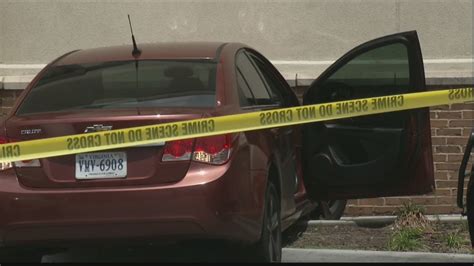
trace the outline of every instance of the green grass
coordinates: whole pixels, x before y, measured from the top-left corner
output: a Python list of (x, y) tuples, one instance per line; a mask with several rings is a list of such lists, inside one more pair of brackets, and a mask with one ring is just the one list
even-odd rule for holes
[(405, 227), (394, 232), (391, 237), (389, 244), (389, 250), (394, 251), (413, 251), (423, 246), (420, 239), (421, 239), (423, 231), (419, 228)]
[(459, 248), (464, 244), (465, 240), (460, 236), (458, 232), (455, 232), (451, 233), (447, 233), (449, 234), (445, 236), (445, 240), (448, 248), (455, 249)]
[(424, 232), (431, 229), (429, 222), (424, 215), (425, 210), (422, 206), (416, 205), (411, 202), (406, 202), (397, 210), (397, 218), (395, 222), (395, 230), (389, 239), (388, 249), (392, 251), (414, 251), (423, 247), (422, 237)]

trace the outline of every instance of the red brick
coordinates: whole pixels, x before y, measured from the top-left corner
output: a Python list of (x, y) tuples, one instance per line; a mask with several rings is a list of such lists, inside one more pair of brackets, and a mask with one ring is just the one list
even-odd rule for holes
[(445, 145), (447, 146), (435, 146), (435, 152), (438, 153), (461, 153), (462, 150), (461, 149), (459, 146)]
[(359, 205), (373, 206), (376, 205), (384, 205), (385, 203), (385, 199), (383, 198), (371, 198), (369, 199), (359, 199)]
[(437, 201), (436, 204), (455, 205), (456, 203), (456, 197), (437, 197)]
[[(458, 181), (456, 180), (436, 180), (436, 187), (439, 188), (457, 188)], [(465, 187), (467, 184), (468, 180), (465, 180)]]
[(350, 216), (355, 215), (373, 215), (373, 207), (367, 207), (351, 206), (347, 206), (345, 210), (344, 215)]
[(432, 145), (446, 145), (447, 141), (446, 142), (446, 137), (432, 137)]
[(458, 162), (460, 163), (463, 157), (463, 155), (460, 155), (450, 154), (448, 155), (447, 156), (447, 161), (450, 162)]
[(436, 171), (441, 170), (457, 170), (459, 168), (459, 164), (457, 163), (435, 163), (435, 169)]
[(8, 98), (2, 98), (1, 102), (1, 106), (4, 107), (9, 107), (13, 106), (13, 105), (15, 101), (15, 99), (11, 97), (6, 97)]
[(372, 210), (372, 215), (394, 215), (397, 213), (398, 209), (398, 207), (392, 206), (374, 206)]
[(436, 135), (439, 136), (461, 136), (462, 134), (462, 129), (460, 128), (452, 129), (454, 128), (443, 128), (441, 129), (437, 129), (436, 131)]
[(434, 111), (430, 111), (430, 119), (436, 119), (437, 117), (436, 112)]
[(451, 189), (449, 188), (437, 188), (435, 191), (435, 195), (442, 196), (449, 196), (453, 195), (451, 193)]
[(429, 108), (432, 110), (449, 110), (450, 108), (450, 106), (448, 105), (439, 105), (437, 106), (433, 106)]
[(448, 127), (448, 120), (431, 120), (431, 127), (434, 128), (444, 128)]
[(448, 111), (444, 112), (442, 111), (438, 111), (437, 114), (437, 118), (440, 119), (461, 119), (462, 117), (462, 112), (460, 111)]
[(448, 180), (449, 176), (448, 178), (448, 172), (446, 171), (435, 171), (435, 179), (438, 180)]
[(387, 197), (385, 200), (385, 204), (390, 206), (402, 206), (403, 204), (411, 202), (411, 203), (420, 205), (431, 204), (436, 204), (436, 196), (415, 196), (413, 197)]
[(430, 206), (424, 206), (426, 213), (433, 214), (457, 214), (461, 213), (462, 210), (456, 206), (452, 205), (432, 205)]
[(449, 181), (450, 180), (457, 180), (458, 178), (458, 169), (454, 170), (447, 171)]
[(450, 144), (453, 145), (465, 145), (467, 142), (468, 138), (466, 137), (448, 137), (447, 140), (447, 144), (450, 145)]
[(434, 162), (446, 162), (447, 160), (447, 155), (443, 154), (436, 154), (432, 156), (434, 157), (433, 158)]
[(462, 111), (462, 118), (465, 119), (474, 119), (474, 110), (468, 110), (466, 111)]
[(449, 123), (449, 127), (467, 127), (474, 126), (474, 121), (472, 120), (450, 120)]
[(452, 104), (450, 108), (452, 110), (474, 110), (474, 104), (470, 103), (471, 104)]

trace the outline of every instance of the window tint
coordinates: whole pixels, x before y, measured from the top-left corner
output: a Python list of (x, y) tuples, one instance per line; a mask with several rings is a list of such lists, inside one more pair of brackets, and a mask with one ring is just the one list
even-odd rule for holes
[(325, 83), (329, 85), (334, 84), (340, 85), (341, 88), (345, 87), (352, 90), (352, 98), (372, 97), (381, 95), (402, 93), (406, 91), (410, 85), (409, 74), (409, 63), (407, 47), (401, 43), (396, 43), (376, 48), (371, 50), (356, 57), (343, 66), (332, 75)]
[(236, 69), (238, 88), (239, 86), (239, 91), (240, 105), (243, 106), (248, 106), (254, 104), (255, 104), (255, 100), (246, 82), (243, 78), (240, 70), (238, 68)]
[(255, 65), (259, 71), (260, 75), (262, 76), (264, 80), (269, 93), (270, 93), (271, 97), (271, 98), (274, 103), (283, 104), (283, 98), (281, 94), (281, 85), (278, 80), (274, 76), (266, 66), (264, 62), (255, 56), (249, 53), (250, 58)]
[[(351, 99), (373, 97), (405, 93), (409, 91), (411, 84), (409, 59), (407, 46), (402, 43), (394, 43), (372, 49), (355, 57), (338, 69), (328, 78), (322, 82), (318, 86), (317, 94), (307, 97), (311, 99), (311, 103), (315, 103), (339, 101)], [(367, 125), (385, 127), (392, 127), (399, 128), (404, 126), (406, 115), (402, 112), (395, 112), (384, 114), (365, 116), (342, 120), (339, 121), (340, 124), (352, 124), (360, 126)]]
[(210, 107), (215, 106), (215, 79), (216, 67), (215, 63), (196, 61), (154, 61), (139, 61), (137, 69), (134, 61), (110, 62), (94, 64), (68, 65), (52, 67), (29, 93), (18, 110), (17, 115), (46, 112), (55, 112), (76, 109), (125, 108), (148, 107)]
[(268, 92), (265, 87), (265, 85), (257, 72), (255, 68), (247, 57), (242, 51), (237, 56), (237, 67), (241, 72), (243, 77), (247, 83), (255, 98), (256, 104), (272, 104), (271, 98)]

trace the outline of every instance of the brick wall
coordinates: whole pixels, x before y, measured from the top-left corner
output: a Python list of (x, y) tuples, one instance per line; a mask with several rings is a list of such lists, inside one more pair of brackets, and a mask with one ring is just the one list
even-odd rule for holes
[(0, 88), (0, 118), (2, 118), (7, 115), (8, 112), (14, 103), (17, 98), (21, 93), (24, 90), (1, 90)]
[[(437, 214), (460, 213), (461, 210), (456, 206), (457, 182), (458, 170), (467, 140), (469, 134), (473, 125), (474, 111), (474, 104), (455, 104), (451, 105), (432, 107), (430, 113), (431, 119), (433, 152), (435, 168), (436, 192), (428, 195), (409, 197), (388, 197), (368, 199), (350, 200), (346, 209), (345, 215), (374, 215), (391, 214), (405, 202), (410, 201), (416, 204), (424, 206), (428, 214)], [(4, 117), (22, 91), (20, 90), (0, 90), (0, 116)], [(306, 88), (299, 88), (295, 91), (300, 98)]]
[(474, 104), (454, 104), (450, 105), (438, 106), (430, 108), (432, 142), (436, 187), (436, 192), (427, 195), (407, 197), (390, 197), (367, 199), (351, 200), (348, 204), (345, 215), (366, 215), (391, 214), (405, 202), (410, 201), (416, 204), (423, 206), (429, 214), (438, 214), (459, 213), (462, 211), (456, 205), (458, 171), (465, 147), (473, 125), (474, 111)]

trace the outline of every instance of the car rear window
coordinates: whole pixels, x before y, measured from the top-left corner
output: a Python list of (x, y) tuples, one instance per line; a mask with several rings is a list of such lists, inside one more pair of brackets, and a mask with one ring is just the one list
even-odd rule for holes
[(17, 115), (22, 115), (47, 112), (58, 112), (79, 109), (124, 108), (149, 107), (215, 107), (216, 100), (215, 95), (216, 63), (207, 61), (196, 61), (145, 60), (147, 61), (127, 61), (55, 66), (49, 69), (27, 95), (17, 111)]

